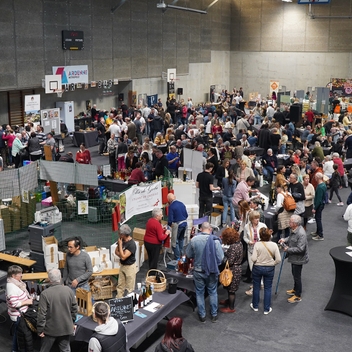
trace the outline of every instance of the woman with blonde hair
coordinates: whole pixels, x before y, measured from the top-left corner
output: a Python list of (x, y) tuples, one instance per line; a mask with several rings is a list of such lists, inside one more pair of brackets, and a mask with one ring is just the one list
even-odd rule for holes
[[(260, 213), (256, 211), (252, 211), (249, 215), (249, 221), (244, 228), (244, 234), (243, 239), (245, 243), (246, 241), (247, 247), (247, 251), (249, 268), (251, 273), (253, 266), (253, 262), (251, 258), (251, 257), (253, 253), (253, 249), (256, 242), (260, 241), (260, 237), (259, 233), (261, 228), (267, 228), (266, 224), (259, 221), (260, 219)], [(253, 288), (251, 286), (250, 290), (246, 291), (247, 296), (248, 295), (252, 295)]]
[(298, 165), (297, 164), (293, 164), (291, 167), (291, 172), (297, 176), (297, 181), (301, 183), (303, 182), (303, 181), (300, 169)]
[(164, 117), (164, 127), (166, 131), (169, 127), (171, 123), (171, 114), (167, 112)]
[(309, 218), (313, 216), (312, 209), (313, 211), (313, 203), (315, 195), (315, 190), (313, 185), (309, 182), (310, 178), (308, 174), (307, 174), (303, 176), (303, 184), (305, 196), (304, 207), (305, 205), (305, 211), (303, 215), (304, 223), (304, 228), (306, 231), (306, 225), (308, 221), (308, 217)]

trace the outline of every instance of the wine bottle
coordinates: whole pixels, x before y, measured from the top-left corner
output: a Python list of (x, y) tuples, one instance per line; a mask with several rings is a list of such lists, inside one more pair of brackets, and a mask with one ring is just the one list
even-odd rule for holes
[(156, 272), (156, 281), (157, 283), (161, 283), (160, 275), (159, 272)]
[(138, 301), (138, 305), (139, 309), (144, 308), (142, 290), (139, 294)]
[(34, 300), (35, 300), (36, 296), (36, 294), (34, 286), (34, 282), (32, 282), (30, 293), (31, 298)]
[(187, 178), (187, 173), (185, 169), (183, 172), (183, 182), (186, 182)]
[(41, 292), (40, 289), (40, 287), (38, 283), (37, 285), (36, 296), (36, 300), (39, 301)]
[(146, 300), (146, 304), (149, 304), (150, 303), (150, 299), (149, 288), (146, 288), (145, 292)]
[(134, 295), (133, 302), (134, 312), (138, 311), (138, 302), (136, 292)]
[(146, 291), (145, 287), (144, 285), (142, 289), (143, 291), (143, 295), (142, 293), (144, 308), (147, 304), (147, 302)]
[(28, 282), (26, 282), (26, 289), (29, 295), (30, 291), (29, 286), (28, 287)]
[(153, 300), (153, 293), (154, 287), (151, 283), (149, 286), (149, 299), (151, 303)]

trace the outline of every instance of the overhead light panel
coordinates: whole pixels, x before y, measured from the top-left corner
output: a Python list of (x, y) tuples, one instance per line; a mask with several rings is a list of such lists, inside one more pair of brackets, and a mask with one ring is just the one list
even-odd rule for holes
[(197, 9), (193, 8), (184, 7), (175, 5), (178, 1), (179, 0), (175, 0), (170, 4), (169, 5), (164, 2), (164, 0), (161, 0), (158, 4), (157, 2), (157, 7), (158, 9), (162, 9), (163, 13), (169, 8), (172, 9), (191, 12), (202, 14), (207, 14), (207, 10), (217, 3), (220, 0), (215, 0), (204, 10)]

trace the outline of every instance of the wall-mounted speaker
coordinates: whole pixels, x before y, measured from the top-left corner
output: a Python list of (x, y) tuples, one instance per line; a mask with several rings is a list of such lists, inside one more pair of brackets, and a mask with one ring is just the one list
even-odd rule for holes
[(179, 95), (183, 95), (183, 88), (178, 88), (177, 91), (178, 96)]
[(124, 99), (124, 93), (119, 93), (118, 98), (119, 101), (123, 101)]

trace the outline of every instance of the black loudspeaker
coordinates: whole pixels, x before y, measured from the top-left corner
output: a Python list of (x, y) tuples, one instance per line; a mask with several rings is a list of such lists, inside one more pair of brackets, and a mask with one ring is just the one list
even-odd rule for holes
[(124, 93), (120, 93), (118, 96), (118, 100), (120, 101), (123, 101), (124, 99)]
[(179, 95), (183, 95), (183, 88), (178, 88), (177, 91), (178, 96)]
[(290, 111), (289, 118), (290, 116), (290, 121), (293, 122), (297, 123), (301, 121), (302, 115), (302, 104), (294, 104), (290, 106)]

